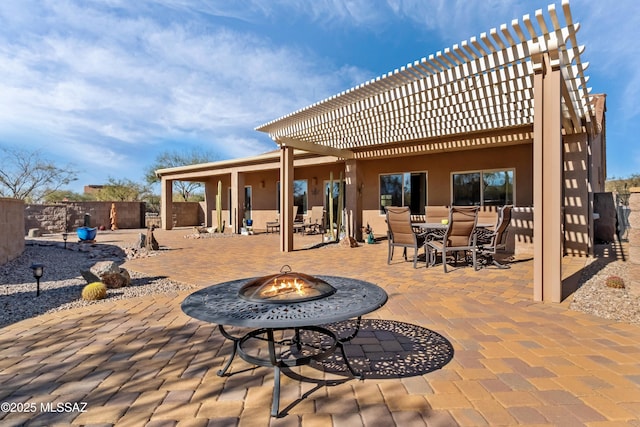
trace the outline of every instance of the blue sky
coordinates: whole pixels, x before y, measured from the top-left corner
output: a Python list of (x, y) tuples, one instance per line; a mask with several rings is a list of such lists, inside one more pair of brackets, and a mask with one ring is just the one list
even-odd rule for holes
[[(7, 0), (0, 4), (0, 145), (38, 150), (58, 165), (72, 164), (80, 179), (69, 188), (79, 192), (84, 184), (102, 184), (110, 177), (142, 181), (144, 172), (160, 152), (200, 147), (216, 153), (219, 159), (255, 155), (277, 148), (267, 135), (253, 130), (257, 126), (441, 50), (500, 25), (547, 7), (553, 1), (497, 0), (349, 0), (248, 0), (235, 2), (228, 0)], [(638, 44), (640, 13), (636, 0), (600, 1), (572, 0), (573, 20), (581, 24), (577, 42), (587, 46), (581, 60), (591, 63), (586, 73), (594, 93), (607, 93), (608, 177), (640, 173), (640, 144), (635, 140), (640, 131), (640, 51)]]

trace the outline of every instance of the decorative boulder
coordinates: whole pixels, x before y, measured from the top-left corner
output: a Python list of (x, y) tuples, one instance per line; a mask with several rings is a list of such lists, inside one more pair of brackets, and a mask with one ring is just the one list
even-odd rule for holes
[(101, 261), (96, 263), (90, 268), (90, 272), (99, 277), (101, 277), (105, 274), (110, 273), (120, 273), (120, 268), (116, 262), (112, 261)]
[(102, 261), (93, 265), (90, 270), (90, 273), (96, 276), (106, 285), (108, 289), (112, 289), (124, 287), (130, 285), (131, 281), (130, 275), (126, 269), (119, 267), (117, 263), (113, 261)]
[(339, 244), (343, 247), (350, 248), (354, 248), (359, 246), (356, 240), (352, 237), (346, 237), (342, 239)]
[(88, 284), (101, 281), (100, 277), (99, 277), (90, 271), (86, 270), (81, 270), (81, 274)]
[(128, 273), (125, 269), (121, 269), (124, 271), (117, 273), (106, 273), (101, 277), (101, 281), (105, 284), (108, 289), (115, 289), (128, 286), (130, 283), (130, 277)]

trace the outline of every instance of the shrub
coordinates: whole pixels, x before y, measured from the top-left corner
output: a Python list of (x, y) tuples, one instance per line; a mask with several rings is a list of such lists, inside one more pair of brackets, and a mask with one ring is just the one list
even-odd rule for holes
[(85, 286), (82, 291), (82, 299), (90, 301), (98, 300), (102, 299), (106, 297), (107, 291), (106, 285), (101, 282), (94, 282)]
[(625, 288), (624, 280), (621, 277), (613, 275), (607, 277), (605, 282), (606, 286), (613, 288), (619, 288), (617, 289)]

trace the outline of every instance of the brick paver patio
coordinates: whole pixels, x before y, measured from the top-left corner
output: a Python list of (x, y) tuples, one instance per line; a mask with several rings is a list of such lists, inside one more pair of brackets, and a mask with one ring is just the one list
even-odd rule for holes
[[(273, 379), (272, 369), (254, 368), (237, 358), (231, 366), (232, 376), (216, 376), (231, 349), (214, 326), (184, 316), (179, 305), (189, 292), (97, 304), (90, 307), (40, 316), (0, 329), (0, 402), (12, 402), (14, 412), (0, 412), (0, 425), (242, 426), (454, 426), (537, 425), (590, 426), (640, 426), (640, 328), (568, 310), (568, 304), (532, 303), (532, 259), (520, 255), (508, 271), (489, 268), (476, 272), (466, 266), (444, 275), (441, 268), (415, 269), (399, 257), (390, 265), (386, 264), (387, 242), (353, 248), (328, 247), (280, 254), (277, 234), (194, 240), (182, 238), (189, 230), (156, 231), (158, 242), (170, 248), (161, 255), (127, 262), (124, 267), (156, 276), (165, 276), (194, 285), (194, 289), (228, 280), (277, 272), (283, 263), (310, 274), (351, 276), (378, 284), (388, 291), (390, 301), (382, 308), (366, 317), (369, 327), (348, 350), (356, 359), (391, 360), (384, 371), (374, 364), (363, 382), (335, 372), (322, 372), (317, 365), (297, 368), (282, 380), (281, 408), (288, 414), (275, 420), (269, 417)], [(99, 234), (100, 243), (133, 240), (134, 233)], [(58, 402), (86, 403), (86, 407), (53, 412)], [(407, 359), (401, 345), (415, 345), (423, 358)], [(299, 249), (319, 240), (319, 236), (295, 236)], [(450, 346), (432, 346), (423, 338), (432, 333)], [(428, 370), (432, 359), (446, 363), (441, 369)], [(312, 378), (315, 382), (297, 380), (297, 376)], [(569, 269), (582, 261), (568, 260)], [(448, 347), (453, 353), (450, 361), (445, 353)]]

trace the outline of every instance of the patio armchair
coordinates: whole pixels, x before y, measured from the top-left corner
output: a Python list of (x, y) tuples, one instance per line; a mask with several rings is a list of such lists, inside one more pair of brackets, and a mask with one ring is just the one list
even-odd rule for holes
[(393, 257), (395, 246), (402, 247), (404, 259), (407, 260), (407, 249), (411, 247), (414, 251), (413, 265), (416, 269), (418, 257), (418, 251), (420, 247), (424, 247), (426, 232), (420, 233), (416, 233), (412, 227), (410, 209), (407, 207), (386, 207), (386, 220), (388, 228), (388, 264), (390, 264)]
[(447, 253), (453, 253), (456, 264), (458, 251), (470, 252), (472, 257), (472, 265), (476, 270), (476, 235), (475, 231), (477, 222), (478, 207), (452, 207), (450, 211), (448, 226), (442, 240), (430, 240), (425, 243), (425, 250), (427, 253), (427, 265), (434, 265), (437, 253), (441, 253), (443, 267), (445, 274), (447, 271)]
[(317, 232), (324, 233), (324, 206), (313, 206), (311, 209), (311, 213), (308, 219), (308, 222), (305, 223), (304, 234), (319, 233)]
[(491, 263), (499, 268), (510, 268), (510, 266), (499, 263), (495, 259), (496, 252), (506, 248), (506, 238), (511, 220), (512, 205), (506, 205), (499, 209), (496, 225), (493, 231), (488, 230), (484, 230), (477, 235), (477, 248), (478, 254), (482, 259), (482, 264), (487, 265)]

